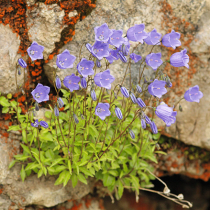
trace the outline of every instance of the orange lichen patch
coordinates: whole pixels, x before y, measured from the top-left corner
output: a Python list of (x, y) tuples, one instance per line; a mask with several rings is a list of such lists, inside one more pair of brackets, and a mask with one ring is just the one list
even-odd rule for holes
[(70, 210), (80, 210), (82, 206), (82, 203), (78, 204), (77, 203), (76, 201), (73, 201), (74, 205)]

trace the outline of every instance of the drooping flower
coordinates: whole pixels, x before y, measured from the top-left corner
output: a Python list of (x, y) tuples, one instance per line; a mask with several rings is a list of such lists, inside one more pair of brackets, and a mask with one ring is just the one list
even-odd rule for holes
[(39, 125), (38, 118), (37, 121), (36, 119), (34, 123), (31, 123), (31, 126), (34, 127), (38, 127)]
[(57, 106), (55, 105), (54, 109), (54, 113), (57, 118), (59, 115), (59, 111)]
[(92, 50), (91, 52), (92, 48), (92, 45), (88, 43), (85, 45), (89, 52), (92, 53)]
[(199, 86), (197, 85), (193, 87), (191, 87), (185, 92), (184, 97), (186, 101), (191, 102), (197, 102), (199, 103), (201, 98), (203, 97), (203, 93), (200, 91), (199, 90)]
[(42, 45), (38, 45), (38, 43), (34, 41), (31, 45), (27, 50), (27, 52), (30, 57), (32, 61), (39, 59), (43, 59), (43, 53), (44, 47)]
[(96, 58), (96, 65), (99, 69), (101, 66), (100, 60)]
[(115, 113), (118, 118), (118, 119), (122, 120), (123, 118), (122, 112), (121, 111), (119, 107), (115, 106)]
[(185, 66), (185, 67), (189, 68), (188, 61), (189, 63), (189, 56), (185, 53), (187, 53), (187, 50), (185, 49), (180, 52), (174, 53), (170, 58), (170, 64), (175, 67), (181, 67)]
[(157, 107), (155, 112), (158, 117), (163, 120), (166, 124), (166, 126), (170, 126), (171, 124), (175, 123), (176, 119), (177, 112), (175, 110), (174, 112), (172, 107), (168, 107), (168, 105), (164, 103), (163, 103), (158, 106)]
[(106, 57), (106, 58), (109, 62), (110, 64), (113, 63), (114, 60), (118, 60), (119, 58), (118, 52), (120, 51), (116, 50), (109, 49), (109, 56)]
[(34, 99), (37, 103), (40, 103), (44, 101), (48, 101), (49, 99), (49, 95), (48, 95), (50, 91), (50, 87), (46, 86), (41, 85), (43, 84), (38, 83), (38, 85), (36, 87), (31, 93)]
[(63, 101), (59, 96), (57, 100), (58, 106), (60, 108), (62, 108), (64, 106), (64, 102)]
[(152, 31), (148, 33), (148, 35), (146, 39), (144, 39), (145, 43), (149, 45), (155, 45), (159, 43), (161, 38), (161, 34), (156, 31), (158, 30), (154, 29)]
[(132, 93), (130, 93), (130, 97), (132, 101), (134, 104), (137, 103), (137, 100), (134, 94)]
[(93, 75), (94, 73), (93, 66), (94, 68), (94, 62), (92, 61), (90, 61), (84, 58), (82, 58), (82, 59), (77, 65), (77, 69), (80, 74), (84, 77), (86, 78), (88, 75)]
[(56, 65), (61, 69), (72, 68), (73, 68), (73, 64), (76, 58), (75, 56), (70, 54), (70, 53), (67, 49), (65, 50), (60, 54), (57, 55)]
[(180, 33), (176, 32), (173, 30), (172, 29), (171, 33), (164, 35), (162, 39), (162, 44), (167, 47), (173, 47), (171, 48), (176, 49), (176, 47), (181, 46), (181, 42), (179, 41), (180, 37)]
[(109, 39), (108, 43), (112, 45), (113, 45), (118, 48), (119, 46), (120, 48), (120, 45), (124, 42), (124, 38), (122, 37), (123, 33), (123, 31), (121, 30), (116, 30), (112, 29), (112, 34)]
[(85, 78), (83, 76), (81, 79), (81, 83), (80, 81), (82, 88), (87, 88), (87, 82)]
[(95, 39), (96, 41), (100, 41), (107, 42), (112, 34), (113, 32), (113, 31), (109, 29), (108, 25), (105, 23), (100, 26), (98, 26), (94, 28), (95, 34)]
[(138, 98), (136, 99), (137, 103), (141, 108), (146, 107), (146, 105), (142, 99), (140, 98)]
[(71, 74), (73, 75), (66, 76), (63, 81), (63, 84), (72, 92), (74, 90), (79, 90), (79, 84), (78, 84), (80, 80), (80, 77), (75, 75), (76, 74)]
[(40, 125), (45, 128), (48, 128), (49, 127), (48, 123), (44, 121), (40, 121)]
[(135, 135), (133, 131), (129, 128), (129, 133), (132, 139), (135, 139)]
[(152, 95), (157, 97), (160, 98), (166, 93), (167, 93), (167, 89), (165, 88), (166, 82), (162, 80), (159, 81), (158, 79), (155, 79), (154, 82), (151, 83), (148, 87), (148, 92)]
[(125, 36), (124, 41), (120, 47), (117, 49), (122, 52), (124, 56), (127, 56), (129, 53), (130, 47), (130, 43), (127, 37), (126, 38)]
[(94, 90), (92, 89), (90, 92), (92, 100), (95, 101), (97, 100), (96, 94)]
[(144, 119), (141, 119), (141, 125), (144, 130), (146, 127), (146, 123)]
[(110, 105), (107, 103), (98, 103), (98, 104), (95, 109), (95, 114), (102, 120), (104, 120), (106, 117), (111, 115), (111, 112), (109, 110)]
[(121, 92), (124, 97), (129, 98), (129, 94), (128, 90), (124, 87), (121, 86), (120, 88)]
[(57, 75), (55, 79), (56, 88), (59, 89), (61, 88), (61, 81), (59, 77)]
[(152, 70), (157, 70), (157, 69), (163, 62), (161, 59), (161, 53), (152, 53), (148, 55), (147, 55), (145, 60), (147, 64), (148, 65), (154, 69)]
[(130, 56), (131, 59), (136, 63), (142, 59), (142, 57), (141, 56), (134, 53), (131, 53)]
[(95, 75), (94, 80), (96, 85), (100, 87), (103, 87), (107, 89), (111, 89), (111, 83), (116, 79), (111, 75), (110, 74), (110, 70), (108, 69), (103, 72), (101, 72)]
[(153, 134), (157, 134), (158, 132), (158, 130), (156, 124), (152, 121), (150, 125), (151, 131), (152, 129)]
[(138, 85), (136, 85), (136, 88), (137, 92), (141, 93), (142, 92), (142, 88)]
[(137, 41), (142, 43), (143, 45), (143, 41), (146, 37), (147, 38), (148, 35), (149, 34), (144, 31), (145, 28), (145, 26), (146, 25), (142, 24), (137, 25), (136, 23), (136, 25), (128, 29), (127, 34), (127, 38), (132, 41), (137, 42)]
[(79, 120), (76, 114), (74, 113), (73, 112), (73, 117), (76, 124), (80, 123), (79, 122)]
[(19, 58), (18, 61), (19, 65), (23, 68), (26, 68), (27, 66), (26, 62), (21, 58)]
[(110, 56), (109, 55), (109, 45), (108, 43), (104, 43), (99, 41), (96, 41), (92, 47), (91, 51), (92, 55), (100, 60), (104, 57)]

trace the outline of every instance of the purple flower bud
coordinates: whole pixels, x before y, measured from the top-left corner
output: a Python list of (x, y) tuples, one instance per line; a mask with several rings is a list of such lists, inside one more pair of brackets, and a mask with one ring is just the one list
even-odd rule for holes
[(79, 73), (80, 74), (84, 77), (86, 78), (88, 75), (93, 75), (94, 73), (93, 66), (94, 68), (94, 62), (92, 61), (90, 61), (84, 58), (83, 57), (79, 63), (78, 62), (77, 69)]
[(92, 50), (92, 45), (88, 43), (87, 42), (86, 47), (90, 53), (92, 53), (91, 48)]
[(177, 112), (172, 110), (174, 109), (170, 107), (169, 108), (167, 104), (163, 103), (158, 106), (157, 107), (155, 112), (158, 117), (163, 120), (166, 124), (166, 126), (170, 126), (171, 124), (175, 123), (176, 119)]
[(38, 45), (38, 43), (34, 41), (31, 45), (27, 50), (27, 52), (30, 57), (32, 61), (39, 59), (43, 59), (43, 53), (44, 47), (40, 45)]
[(181, 105), (180, 104), (179, 107), (179, 111), (181, 111), (182, 113), (183, 109)]
[(21, 70), (20, 66), (17, 67), (18, 73), (18, 75), (21, 75)]
[(180, 33), (176, 32), (173, 30), (172, 31), (172, 32), (163, 36), (162, 40), (162, 44), (167, 47), (172, 47), (174, 49), (179, 46), (181, 46), (181, 42), (179, 41), (180, 37)]
[(148, 86), (148, 90), (150, 94), (159, 98), (163, 97), (161, 96), (164, 95), (166, 92), (167, 94), (167, 89), (165, 88), (166, 82), (161, 80), (160, 81), (157, 79), (155, 79), (154, 82), (153, 82)]
[(166, 82), (167, 87), (171, 88), (172, 87), (172, 83), (170, 82)]
[(39, 125), (38, 118), (37, 121), (36, 119), (34, 123), (31, 123), (31, 126), (34, 127), (38, 127)]
[(157, 134), (158, 132), (156, 124), (153, 122), (151, 122), (150, 127), (153, 133), (153, 134)]
[(81, 83), (80, 81), (82, 88), (87, 88), (87, 82), (85, 78), (83, 78), (85, 77), (81, 78)]
[(59, 115), (59, 111), (57, 106), (55, 105), (54, 109), (54, 113), (57, 118)]
[(101, 65), (100, 61), (96, 58), (96, 65), (99, 69), (101, 66)]
[(148, 37), (145, 39), (144, 40), (146, 44), (151, 45), (155, 45), (160, 41), (161, 35), (162, 34), (158, 33), (156, 29), (153, 29), (152, 31), (148, 33)]
[(19, 58), (18, 61), (19, 65), (23, 68), (26, 68), (27, 66), (26, 62), (21, 58)]
[(127, 38), (132, 41), (137, 42), (137, 41), (142, 43), (143, 45), (143, 40), (149, 35), (143, 30), (145, 29), (145, 25), (143, 24), (138, 24), (140, 25), (136, 25), (128, 29), (127, 34)]
[(128, 38), (125, 37), (124, 39), (124, 43), (117, 49), (119, 50), (124, 54), (122, 55), (127, 56), (129, 52), (130, 48), (130, 44)]
[(66, 76), (63, 81), (63, 83), (65, 86), (66, 87), (72, 92), (74, 91), (72, 90), (79, 90), (79, 84), (78, 84), (80, 80), (80, 77), (79, 77), (74, 74), (68, 76)]
[(174, 53), (170, 58), (170, 64), (175, 67), (181, 67), (185, 66), (185, 67), (189, 68), (188, 61), (189, 63), (189, 56), (185, 53), (187, 53), (187, 50), (185, 49), (180, 52)]
[(152, 121), (150, 119), (146, 114), (145, 119), (145, 120), (147, 124), (151, 124)]
[(48, 123), (44, 121), (40, 121), (40, 125), (45, 128), (48, 128), (49, 127)]
[(115, 113), (118, 118), (118, 119), (122, 120), (123, 118), (122, 112), (121, 111), (119, 107), (115, 106)]
[(83, 121), (85, 118), (85, 116), (81, 114), (81, 116), (80, 116)]
[(137, 103), (141, 108), (146, 107), (146, 105), (142, 99), (140, 98), (138, 98), (136, 99)]
[(95, 101), (97, 100), (96, 94), (94, 90), (90, 90), (92, 91), (90, 92), (92, 100)]
[(111, 75), (110, 74), (110, 70), (108, 69), (103, 72), (97, 73), (94, 78), (95, 84), (100, 87), (103, 87), (107, 89), (111, 89), (111, 83), (116, 79)]
[(127, 62), (127, 58), (125, 57), (121, 51), (119, 51), (118, 54), (121, 61), (125, 63)]
[(112, 29), (112, 34), (109, 39), (108, 43), (115, 46), (115, 47), (119, 48), (120, 46), (124, 41), (123, 36), (122, 38), (123, 32), (122, 30), (116, 30)]
[(70, 54), (68, 50), (67, 49), (65, 50), (60, 54), (57, 55), (56, 65), (61, 69), (72, 68), (73, 68), (73, 64), (76, 58), (75, 56)]
[(39, 111), (39, 105), (37, 101), (35, 103), (35, 111)]
[(57, 100), (58, 106), (60, 108), (61, 108), (65, 105), (64, 104), (63, 100), (59, 97)]
[(104, 120), (106, 117), (111, 115), (111, 112), (109, 110), (110, 105), (107, 103), (98, 103), (98, 104), (95, 109), (95, 114), (102, 120)]
[(60, 89), (61, 87), (61, 81), (59, 77), (57, 75), (55, 81), (55, 82), (57, 89)]
[(136, 85), (136, 88), (137, 92), (141, 93), (142, 92), (142, 88), (138, 85)]
[(92, 55), (96, 57), (96, 58), (100, 60), (104, 57), (105, 57), (109, 56), (109, 44), (98, 41), (96, 41), (92, 47), (91, 51)]
[(98, 26), (94, 28), (95, 34), (95, 39), (96, 41), (100, 41), (107, 42), (112, 34), (113, 32), (113, 31), (109, 29), (108, 25), (105, 23), (100, 26)]
[(129, 94), (128, 90), (124, 87), (121, 86), (120, 88), (121, 92), (122, 93), (124, 97), (129, 98)]
[(38, 85), (36, 87), (31, 93), (34, 99), (35, 100), (39, 103), (40, 103), (44, 101), (48, 101), (49, 99), (49, 95), (48, 95), (50, 91), (50, 87), (46, 86), (41, 85), (43, 84), (38, 83)]
[(133, 131), (129, 128), (129, 133), (132, 139), (135, 139), (135, 135)]
[(132, 93), (130, 93), (130, 97), (132, 101), (134, 104), (138, 102), (135, 100), (137, 100), (134, 94)]
[(142, 59), (142, 57), (141, 56), (134, 53), (131, 53), (130, 56), (131, 59), (136, 63)]
[(195, 86), (190, 88), (185, 92), (184, 97), (186, 101), (191, 102), (197, 102), (199, 103), (201, 98), (203, 97), (203, 93), (200, 91), (199, 90), (199, 86), (197, 85)]
[(152, 67), (154, 69), (152, 70), (157, 70), (157, 69), (163, 62), (161, 59), (161, 53), (152, 53), (148, 55), (147, 55), (145, 60), (148, 66)]
[(78, 118), (74, 112), (73, 116), (75, 123), (78, 124), (79, 122)]
[(146, 127), (146, 123), (144, 119), (141, 119), (141, 125), (144, 130)]

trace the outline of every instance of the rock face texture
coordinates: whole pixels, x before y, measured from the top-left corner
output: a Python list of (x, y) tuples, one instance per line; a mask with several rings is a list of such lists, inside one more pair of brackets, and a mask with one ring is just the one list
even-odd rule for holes
[[(1, 57), (0, 64), (0, 92), (7, 94), (8, 93), (15, 93), (17, 88), (15, 79), (16, 65), (18, 59), (21, 56), (17, 54), (19, 47), (20, 42), (19, 37), (14, 34), (9, 26), (4, 26), (0, 24), (0, 52), (0, 59)], [(18, 86), (22, 85), (23, 81), (23, 74), (20, 76), (18, 76)]]

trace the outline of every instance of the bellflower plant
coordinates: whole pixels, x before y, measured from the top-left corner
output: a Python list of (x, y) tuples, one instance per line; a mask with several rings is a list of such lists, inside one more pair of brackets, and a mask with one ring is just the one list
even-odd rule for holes
[(27, 50), (28, 55), (29, 55), (32, 61), (34, 61), (38, 59), (43, 59), (43, 55), (44, 47), (42, 45), (38, 45), (38, 43), (34, 41), (31, 45)]
[[(10, 100), (0, 95), (0, 102), (3, 114), (9, 112), (17, 114), (17, 124), (10, 126), (8, 130), (22, 130), (22, 138), (21, 145), (24, 153), (15, 155), (13, 160), (10, 164), (10, 168), (17, 162), (22, 163), (22, 168), (20, 174), (23, 181), (33, 171), (38, 177), (50, 175), (57, 176), (55, 184), (66, 186), (70, 180), (74, 188), (79, 181), (87, 185), (87, 177), (94, 177), (102, 182), (110, 196), (114, 190), (116, 199), (122, 198), (124, 188), (134, 190), (138, 199), (140, 189), (147, 190), (151, 185), (151, 180), (156, 176), (152, 173), (154, 169), (150, 162), (157, 163), (156, 153), (163, 153), (163, 151), (153, 150), (159, 139), (158, 129), (156, 125), (156, 119), (161, 118), (168, 127), (175, 123), (177, 114), (176, 107), (182, 99), (192, 102), (199, 102), (203, 95), (197, 85), (188, 89), (183, 96), (177, 103), (170, 105), (163, 103), (164, 97), (172, 85), (171, 79), (163, 69), (163, 58), (155, 45), (159, 44), (161, 36), (155, 29), (146, 34), (144, 24), (140, 24), (130, 27), (123, 38), (123, 30), (110, 29), (106, 23), (94, 28), (95, 40), (91, 40), (85, 46), (85, 58), (81, 47), (77, 56), (79, 60), (74, 72), (61, 79), (56, 75), (57, 68), (53, 73), (53, 79), (54, 91), (50, 94), (50, 87), (39, 83), (31, 93), (34, 100), (28, 99), (24, 83), (21, 87), (27, 100), (25, 113), (21, 112), (19, 100)], [(77, 57), (65, 49), (61, 54), (57, 55), (56, 63), (58, 68), (63, 69), (72, 68)], [(172, 54), (170, 61), (171, 65), (177, 67), (188, 66), (189, 58), (185, 50)], [(163, 46), (175, 48), (180, 46), (180, 34), (174, 31), (162, 37)], [(34, 41), (27, 51), (32, 60), (43, 58), (43, 48)], [(167, 189), (167, 195), (162, 191), (153, 191), (166, 198), (176, 197), (176, 203), (189, 207), (193, 206), (187, 201), (181, 200)], [(147, 55), (143, 56), (139, 48), (141, 44), (150, 45)], [(17, 67), (27, 68), (27, 64), (19, 58)], [(112, 66), (116, 61), (125, 64), (126, 68), (116, 69), (118, 65)], [(37, 112), (44, 108), (45, 116), (41, 118)], [(144, 72), (147, 65), (153, 69), (152, 73)], [(133, 72), (133, 65), (138, 65), (139, 71)], [(131, 46), (130, 41), (138, 42), (135, 47)], [(116, 78), (115, 72), (123, 79)], [(17, 85), (17, 92), (21, 88)], [(19, 77), (16, 76), (16, 84)], [(157, 53), (152, 52), (154, 48)], [(42, 101), (46, 103), (39, 105)], [(20, 72), (16, 70), (16, 75)]]

